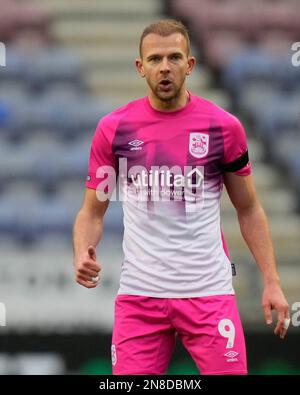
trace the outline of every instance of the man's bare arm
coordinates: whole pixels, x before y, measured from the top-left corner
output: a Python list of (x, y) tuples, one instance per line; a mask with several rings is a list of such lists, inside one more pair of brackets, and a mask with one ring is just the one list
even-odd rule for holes
[(242, 235), (254, 257), (258, 266), (262, 272), (264, 288), (262, 299), (262, 303), (267, 324), (272, 323), (272, 317), (271, 310), (274, 309), (278, 312), (278, 321), (274, 333), (279, 334), (282, 339), (285, 335), (286, 331), (284, 327), (284, 319), (289, 317), (289, 307), (281, 288), (279, 276), (277, 271), (274, 250), (268, 221), (265, 213), (257, 197), (253, 180), (251, 175), (247, 176), (241, 176), (231, 173), (224, 174), (224, 181), (229, 196), (233, 204), (236, 209)]
[(73, 246), (74, 262), (76, 281), (80, 284), (88, 288), (94, 288), (98, 284), (101, 267), (100, 263), (96, 260), (96, 247), (102, 237), (103, 231), (103, 218), (109, 203), (109, 201), (102, 202), (97, 199), (96, 190), (87, 188), (85, 194), (83, 205), (76, 217), (73, 229)]

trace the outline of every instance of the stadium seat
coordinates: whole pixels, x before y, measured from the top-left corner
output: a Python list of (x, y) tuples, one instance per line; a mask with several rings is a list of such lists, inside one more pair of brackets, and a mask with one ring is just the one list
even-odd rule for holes
[(292, 94), (279, 94), (275, 96), (267, 103), (261, 109), (257, 108), (257, 112), (256, 121), (257, 126), (261, 132), (267, 139), (271, 139), (275, 138), (278, 133), (282, 130), (286, 129), (299, 128), (299, 109), (300, 93)]
[(15, 23), (15, 10), (16, 6), (15, 1), (11, 0), (1, 0), (0, 26), (0, 41), (2, 41), (6, 43), (10, 41), (14, 33), (16, 28)]
[(45, 89), (47, 85), (58, 82), (62, 82), (76, 85), (82, 88), (81, 83), (82, 66), (79, 58), (73, 53), (59, 47), (51, 46), (43, 50), (38, 52), (34, 62), (28, 70), (27, 77), (30, 86), (38, 90), (41, 89)]
[(4, 101), (1, 100), (1, 97), (0, 100), (0, 132), (2, 136), (1, 129), (4, 130), (4, 128), (8, 125), (8, 121), (10, 116), (10, 110), (8, 104)]
[(25, 79), (28, 65), (26, 58), (18, 49), (11, 45), (7, 45), (6, 50), (6, 63), (7, 67), (0, 67), (0, 84), (4, 81), (9, 81), (13, 82), (17, 81), (21, 81)]
[(203, 40), (203, 53), (201, 56), (202, 60), (207, 64), (215, 71), (220, 71), (230, 60), (236, 53), (240, 51), (243, 45), (243, 37), (239, 34), (235, 32), (225, 31), (213, 31), (205, 34), (205, 38)]
[(16, 34), (24, 34), (26, 30), (29, 31), (34, 31), (38, 33), (40, 37), (44, 37), (45, 41), (49, 39), (49, 29), (51, 21), (51, 17), (45, 8), (38, 5), (28, 2), (23, 4), (18, 3), (15, 8), (14, 13), (14, 21), (16, 29)]
[(282, 132), (272, 141), (272, 157), (274, 161), (286, 171), (290, 173), (293, 166), (293, 162), (296, 157), (299, 156), (300, 148), (300, 144), (299, 129), (291, 129), (289, 130), (285, 129), (280, 131)]
[[(298, 210), (300, 213), (300, 159), (299, 154), (296, 154), (292, 159), (290, 163), (290, 168), (291, 182), (297, 194), (298, 200)], [(298, 145), (298, 153), (299, 153), (299, 149), (300, 147)]]
[(0, 172), (1, 190), (5, 186), (12, 183), (16, 180), (30, 180), (32, 177), (32, 170), (34, 159), (31, 151), (26, 149), (22, 145), (21, 147), (10, 143), (6, 141), (1, 141), (0, 154)]

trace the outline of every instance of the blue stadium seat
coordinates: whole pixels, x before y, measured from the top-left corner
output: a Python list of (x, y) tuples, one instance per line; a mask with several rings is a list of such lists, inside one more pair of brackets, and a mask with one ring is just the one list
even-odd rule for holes
[(26, 149), (23, 145), (19, 146), (15, 145), (2, 141), (0, 148), (0, 179), (2, 187), (12, 183), (16, 180), (28, 180), (32, 179), (32, 172), (34, 161), (34, 155), (32, 151)]
[(257, 126), (263, 137), (265, 137), (267, 141), (274, 139), (282, 130), (289, 129), (297, 129), (299, 125), (300, 114), (299, 112), (300, 92), (293, 94), (285, 93), (275, 96), (271, 99), (262, 107), (257, 109), (255, 120)]
[(6, 67), (0, 67), (0, 83), (3, 81), (21, 81), (26, 82), (27, 71), (30, 66), (29, 62), (25, 55), (21, 53), (19, 49), (9, 44), (6, 49)]
[(296, 155), (291, 159), (290, 168), (291, 182), (297, 194), (298, 200), (297, 198), (298, 204), (298, 210), (300, 213), (300, 163), (299, 148), (300, 148), (298, 145), (298, 154)]
[(70, 233), (74, 217), (67, 206), (67, 202), (59, 200), (54, 196), (50, 196), (46, 198), (38, 191), (38, 187), (34, 188), (28, 183), (28, 187), (13, 186), (5, 193), (1, 195), (0, 202), (0, 213), (1, 217), (0, 232), (3, 234), (8, 234), (20, 241), (25, 242), (30, 242), (38, 240), (42, 235), (50, 233), (57, 233), (62, 234), (69, 231)]
[(296, 157), (299, 156), (300, 150), (300, 142), (299, 129), (291, 129), (289, 130), (285, 129), (281, 130), (280, 134), (275, 137), (272, 142), (270, 140), (272, 158), (276, 164), (286, 171), (290, 173), (293, 166), (293, 162)]
[(44, 51), (38, 52), (34, 62), (31, 63), (31, 67), (27, 71), (28, 84), (35, 90), (41, 90), (47, 88), (47, 85), (59, 82), (69, 83), (78, 86), (82, 89), (82, 72), (83, 72), (81, 60), (76, 55), (65, 48), (52, 46), (53, 47), (47, 47)]
[(262, 80), (269, 82), (274, 82), (274, 65), (271, 57), (267, 55), (265, 50), (261, 47), (255, 46), (244, 46), (240, 52), (234, 55), (224, 68), (222, 75), (224, 86), (231, 92), (238, 97), (245, 88), (246, 84), (253, 81), (253, 80), (258, 82)]

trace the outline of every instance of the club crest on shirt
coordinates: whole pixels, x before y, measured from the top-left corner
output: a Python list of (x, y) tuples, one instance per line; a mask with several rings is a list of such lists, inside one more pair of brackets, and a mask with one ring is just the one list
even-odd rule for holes
[(205, 133), (196, 133), (192, 132), (194, 133), (190, 133), (189, 147), (189, 151), (191, 155), (197, 158), (201, 158), (205, 157), (208, 153), (209, 149), (209, 135)]

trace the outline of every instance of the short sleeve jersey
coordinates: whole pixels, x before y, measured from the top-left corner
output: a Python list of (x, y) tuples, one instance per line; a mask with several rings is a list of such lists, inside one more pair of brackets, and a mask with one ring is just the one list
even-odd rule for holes
[(248, 157), (246, 135), (243, 127), (237, 118), (209, 101), (189, 93), (189, 100), (186, 106), (176, 111), (168, 112), (154, 110), (147, 97), (136, 100), (102, 118), (97, 127), (92, 141), (86, 187), (106, 191), (112, 186), (108, 182), (109, 172), (119, 181), (114, 190), (119, 192), (118, 198), (122, 201), (124, 216), (123, 260), (118, 294), (124, 294), (179, 298), (227, 294), (233, 294), (231, 262), (220, 224), (220, 199), (223, 187), (224, 172), (233, 172), (241, 177), (251, 174), (251, 164)]

